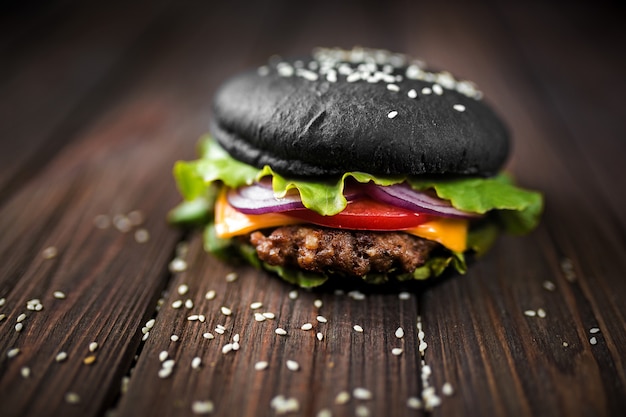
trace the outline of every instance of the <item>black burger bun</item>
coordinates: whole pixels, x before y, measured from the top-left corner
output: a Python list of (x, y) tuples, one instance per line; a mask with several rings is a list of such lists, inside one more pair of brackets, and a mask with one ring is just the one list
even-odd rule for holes
[(336, 49), (317, 49), (312, 56), (299, 59), (272, 59), (268, 65), (235, 76), (222, 85), (215, 98), (210, 130), (215, 139), (236, 159), (260, 168), (267, 164), (280, 174), (294, 176), (335, 176), (354, 170), (379, 175), (473, 175), (488, 176), (497, 173), (505, 162), (509, 152), (509, 135), (503, 122), (481, 98), (482, 94), (470, 82), (456, 80), (450, 73), (431, 71), (404, 56), (383, 51), (357, 48), (349, 51)]

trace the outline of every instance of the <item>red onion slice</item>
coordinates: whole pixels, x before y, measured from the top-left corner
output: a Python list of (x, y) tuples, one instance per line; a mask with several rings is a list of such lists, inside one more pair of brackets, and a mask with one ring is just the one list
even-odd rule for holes
[(479, 214), (468, 212), (454, 208), (448, 200), (443, 200), (439, 198), (431, 196), (426, 193), (414, 190), (408, 184), (404, 183), (387, 186), (380, 186), (370, 183), (367, 189), (369, 195), (373, 198), (379, 201), (418, 212), (448, 217), (461, 218), (473, 218), (482, 217)]
[[(305, 208), (298, 192), (294, 190), (290, 190), (284, 198), (276, 198), (270, 183), (264, 182), (229, 190), (227, 196), (228, 202), (237, 210), (245, 214), (259, 214), (283, 212)], [(344, 195), (349, 202), (359, 197), (362, 194), (359, 187), (350, 187), (346, 184), (344, 191)]]

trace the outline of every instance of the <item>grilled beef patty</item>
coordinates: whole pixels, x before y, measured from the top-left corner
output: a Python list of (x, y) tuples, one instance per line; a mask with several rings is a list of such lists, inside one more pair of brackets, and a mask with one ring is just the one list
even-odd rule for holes
[(363, 276), (371, 272), (385, 273), (394, 270), (401, 272), (412, 272), (418, 267), (424, 264), (432, 250), (440, 244), (402, 232), (379, 232), (332, 229), (308, 225), (296, 225), (275, 228), (267, 236), (260, 231), (253, 232), (249, 238), (261, 260), (271, 265), (292, 266), (315, 272), (340, 272), (348, 275)]

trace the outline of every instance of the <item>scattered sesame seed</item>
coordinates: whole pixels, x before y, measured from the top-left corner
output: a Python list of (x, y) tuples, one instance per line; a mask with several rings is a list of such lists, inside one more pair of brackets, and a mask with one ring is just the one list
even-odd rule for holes
[(525, 310), (524, 313), (526, 316), (532, 317), (536, 316), (536, 311), (532, 310)]
[(223, 335), (225, 332), (226, 331), (222, 328), (218, 327), (214, 329), (215, 332), (221, 335)]
[(208, 332), (207, 332), (203, 334), (203, 338), (207, 339), (209, 340), (214, 339), (214, 335), (212, 333)]
[(92, 355), (88, 356), (83, 359), (83, 363), (86, 365), (90, 365), (94, 363), (96, 359), (96, 357), (95, 355)]
[(268, 319), (273, 319), (275, 318), (275, 314), (270, 312), (266, 312), (262, 313), (263, 316)]
[(250, 307), (253, 311), (254, 310), (258, 309), (264, 306), (263, 305), (261, 302), (253, 302), (254, 303), (251, 303)]
[(145, 325), (148, 329), (152, 329), (155, 323), (155, 319), (151, 319), (147, 321)]
[(232, 310), (228, 308), (223, 306), (220, 310), (222, 314), (226, 316), (230, 316), (232, 314)]
[(590, 328), (589, 331), (591, 334), (595, 334), (600, 332), (600, 329), (597, 327), (592, 327), (594, 328)]
[(149, 231), (143, 228), (142, 228), (137, 230), (136, 230), (134, 234), (134, 238), (137, 243), (145, 243), (149, 241), (150, 237)]
[(183, 301), (181, 300), (177, 300), (173, 302), (171, 306), (175, 309), (179, 309), (183, 304)]
[(325, 408), (320, 410), (317, 412), (316, 417), (332, 417), (332, 413), (330, 409)]
[(122, 394), (125, 394), (128, 390), (128, 386), (130, 381), (130, 377), (128, 376), (123, 376), (120, 385), (120, 390)]
[(549, 291), (553, 291), (556, 289), (556, 285), (551, 281), (547, 280), (543, 282), (543, 288)]
[(402, 327), (399, 327), (395, 332), (396, 339), (397, 338), (403, 338), (404, 336), (404, 331)]
[(396, 356), (398, 356), (402, 354), (403, 353), (403, 349), (401, 348), (393, 348), (391, 351), (392, 354)]
[(6, 315), (4, 314), (0, 314), (0, 322), (4, 320), (6, 317)]
[(321, 299), (317, 299), (313, 301), (315, 302), (313, 303), (315, 307), (319, 309), (320, 308), (323, 306), (323, 303)]
[(31, 371), (29, 367), (24, 366), (24, 367), (21, 368), (20, 373), (23, 378), (29, 378)]
[(459, 112), (463, 112), (467, 109), (466, 108), (464, 105), (460, 104), (455, 104), (454, 106), (453, 104), (453, 109)]
[(175, 360), (173, 359), (167, 359), (169, 360), (165, 360), (162, 364), (162, 368), (165, 369), (171, 369), (173, 368), (175, 364)]
[(177, 293), (180, 295), (184, 295), (188, 293), (189, 289), (188, 285), (184, 284), (180, 284), (177, 289)]
[(361, 404), (362, 405), (358, 405), (355, 409), (355, 415), (358, 417), (369, 417), (370, 415), (370, 410), (365, 405)]
[(349, 401), (351, 397), (349, 392), (347, 391), (342, 391), (337, 394), (337, 395), (334, 400), (335, 404), (341, 405), (345, 404)]
[(293, 398), (286, 398), (282, 395), (278, 395), (271, 400), (270, 404), (272, 408), (276, 411), (276, 414), (284, 414), (293, 412), (297, 412), (299, 409), (299, 403), (297, 399), (292, 397)]
[(298, 291), (294, 290), (293, 290), (289, 292), (288, 297), (293, 300), (297, 299), (299, 294), (298, 295)]
[(18, 348), (12, 348), (7, 352), (7, 356), (8, 358), (12, 358), (16, 356), (20, 353), (20, 349)]
[(100, 215), (96, 215), (93, 220), (94, 226), (100, 229), (106, 229), (110, 227), (111, 223), (109, 216), (101, 214)]
[(58, 254), (58, 251), (56, 247), (54, 246), (49, 246), (42, 251), (42, 257), (45, 259), (51, 259), (55, 258)]
[(190, 321), (198, 321), (199, 317), (198, 315), (191, 315), (187, 317), (187, 320)]
[(591, 337), (589, 340), (590, 344), (595, 345), (597, 344), (597, 338), (595, 337)]
[(387, 84), (387, 88), (389, 91), (398, 92), (400, 91), (400, 89), (398, 85), (394, 84)]
[(428, 346), (426, 342), (422, 342), (419, 344), (418, 351), (422, 354), (420, 355), (424, 356), (424, 353)]
[(429, 411), (433, 410), (437, 406), (441, 405), (441, 398), (435, 394), (434, 387), (426, 387), (422, 392), (422, 398), (425, 404), (424, 408)]
[(348, 293), (347, 295), (354, 300), (356, 300), (360, 301), (365, 299), (366, 298), (365, 294), (364, 294), (359, 291), (354, 290), (349, 292)]
[(184, 304), (187, 309), (192, 309), (194, 305), (193, 301), (191, 299), (187, 299)]
[(432, 89), (433, 92), (437, 95), (442, 95), (443, 93), (443, 89), (441, 85), (437, 84), (433, 84)]
[(222, 354), (226, 354), (232, 351), (233, 349), (233, 344), (231, 343), (226, 343), (222, 348)]
[(65, 401), (69, 404), (76, 404), (80, 403), (80, 397), (77, 393), (71, 392), (67, 392), (65, 395)]
[(301, 329), (307, 331), (312, 329), (313, 327), (314, 326), (310, 323), (306, 323), (301, 326)]
[(327, 319), (323, 316), (320, 315), (316, 317), (316, 320), (320, 323), (327, 323)]
[(194, 369), (199, 369), (202, 363), (202, 359), (199, 357), (194, 357), (192, 360), (191, 364), (191, 368)]
[(229, 272), (225, 277), (226, 282), (233, 283), (231, 282), (235, 282), (238, 278), (238, 274), (235, 272)]
[(141, 330), (142, 334), (145, 334), (149, 332), (150, 330), (150, 329), (144, 326)]
[(564, 272), (565, 277), (569, 282), (573, 282), (576, 281), (576, 274), (574, 268), (573, 262), (568, 258), (563, 258), (561, 262), (561, 267), (563, 274)]
[(18, 323), (21, 322), (26, 319), (27, 315), (23, 313), (19, 315), (16, 320)]
[(23, 325), (24, 327), (23, 323), (20, 322), (15, 325), (15, 331), (17, 332), (21, 332), (23, 329)]
[(564, 347), (568, 347), (569, 346), (568, 342), (564, 342), (566, 341), (562, 342), (562, 346)]
[(422, 403), (420, 399), (416, 397), (409, 397), (407, 401), (407, 407), (413, 409), (417, 410), (421, 409), (422, 405)]
[(191, 408), (193, 413), (196, 414), (209, 414), (213, 412), (214, 410), (214, 404), (209, 400), (205, 400), (203, 401), (194, 401), (192, 404)]
[(174, 334), (170, 336), (170, 340), (174, 342), (178, 341), (179, 340), (179, 336), (178, 336)]
[(447, 396), (450, 396), (454, 394), (454, 390), (452, 385), (448, 382), (445, 382), (442, 387), (442, 393)]
[(91, 342), (89, 345), (88, 350), (93, 353), (94, 352), (98, 349), (99, 345), (97, 342)]
[(323, 335), (321, 332), (318, 332), (316, 335), (317, 339), (320, 341), (322, 341), (324, 336)]
[(143, 335), (142, 340), (142, 341), (146, 341), (148, 339), (150, 332), (147, 332)]
[(265, 370), (269, 365), (267, 361), (259, 361), (255, 363), (254, 368), (257, 371)]
[(359, 325), (354, 325), (353, 328), (356, 332), (362, 332), (364, 331), (362, 327)]
[(162, 362), (166, 361), (168, 357), (168, 352), (164, 350), (159, 353), (159, 361)]
[(0, 307), (4, 306), (6, 302), (6, 298), (2, 297), (4, 298), (0, 298)]
[(130, 221), (132, 225), (137, 226), (142, 224), (144, 220), (144, 215), (142, 211), (138, 210), (134, 210), (130, 212), (127, 215), (128, 220)]
[(66, 298), (66, 294), (61, 291), (56, 291), (53, 293), (53, 297), (57, 299), (64, 299)]
[(261, 322), (266, 320), (266, 318), (263, 314), (259, 313), (255, 313), (254, 315), (254, 319), (258, 322)]
[(395, 118), (398, 114), (398, 112), (396, 111), (390, 111), (387, 115), (388, 118), (391, 119)]
[(537, 311), (537, 316), (541, 318), (545, 318), (546, 317), (546, 313), (544, 309), (543, 308), (539, 308)]
[(357, 399), (362, 400), (368, 400), (372, 399), (372, 393), (368, 389), (360, 387), (356, 387), (353, 391), (352, 395)]
[(240, 348), (240, 344), (238, 342), (234, 342), (233, 341), (232, 346), (233, 351), (238, 351)]
[(209, 300), (213, 300), (216, 296), (216, 291), (214, 290), (209, 290), (205, 295), (205, 299)]
[(68, 355), (66, 352), (62, 351), (63, 352), (59, 352), (55, 357), (55, 361), (58, 362), (62, 362), (66, 360), (68, 356)]
[(432, 92), (431, 88), (427, 87), (423, 87), (425, 88), (422, 88), (421, 93), (425, 95), (430, 95)]
[(184, 260), (179, 258), (175, 258), (170, 262), (169, 266), (169, 270), (173, 273), (186, 271), (187, 267), (187, 262)]
[(407, 94), (409, 98), (416, 99), (418, 95), (415, 89), (410, 89)]
[(297, 371), (301, 368), (300, 367), (299, 363), (293, 360), (287, 360), (286, 363), (287, 368), (292, 371)]
[(398, 294), (398, 298), (401, 300), (409, 300), (411, 298), (411, 294), (408, 292), (402, 292)]
[(113, 218), (113, 224), (115, 228), (119, 231), (123, 233), (125, 233), (131, 230), (132, 226), (132, 224), (128, 217), (122, 214), (116, 214)]
[(284, 336), (287, 335), (287, 331), (282, 328), (277, 328), (276, 330), (275, 328), (275, 333), (278, 335)]
[(163, 379), (167, 378), (172, 374), (173, 368), (169, 367), (165, 368), (166, 367), (159, 369), (158, 373), (158, 377)]

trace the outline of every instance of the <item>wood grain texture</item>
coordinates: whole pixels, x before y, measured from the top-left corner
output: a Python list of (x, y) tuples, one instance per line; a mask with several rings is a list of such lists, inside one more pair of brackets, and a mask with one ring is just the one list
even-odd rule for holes
[[(313, 2), (295, 5), (286, 1), (234, 2), (162, 2), (149, 6), (144, 2), (109, 2), (96, 6), (62, 1), (27, 13), (22, 8), (0, 16), (0, 75), (0, 299), (6, 299), (0, 309), (0, 415), (6, 416), (72, 415), (89, 416), (194, 416), (193, 402), (210, 400), (218, 416), (273, 416), (281, 413), (271, 403), (279, 395), (296, 399), (298, 410), (285, 415), (316, 416), (325, 409), (333, 416), (507, 415), (524, 416), (619, 416), (626, 405), (626, 280), (626, 221), (621, 158), (625, 153), (623, 59), (616, 52), (625, 41), (616, 9), (590, 5), (511, 4), (492, 1), (439, 3)], [(212, 94), (224, 78), (275, 53), (302, 53), (317, 45), (350, 47), (357, 44), (406, 52), (476, 82), (512, 129), (516, 149), (507, 167), (521, 183), (546, 193), (546, 210), (541, 226), (528, 237), (502, 237), (490, 253), (473, 263), (467, 276), (451, 276), (429, 284), (362, 288), (364, 300), (356, 300), (342, 287), (292, 293), (296, 288), (251, 267), (222, 262), (203, 252), (201, 233), (177, 230), (165, 224), (166, 211), (179, 200), (170, 172), (175, 159), (194, 157), (194, 142), (206, 129)], [(101, 230), (93, 223), (97, 215), (125, 214), (140, 209), (145, 219), (125, 233), (112, 226)], [(407, 407), (409, 397), (419, 398), (426, 385), (434, 389), (441, 403), (427, 410)], [(187, 270), (171, 273), (168, 266), (184, 242)], [(159, 378), (162, 351), (175, 361), (172, 374)], [(240, 336), (238, 351), (221, 353), (236, 333)], [(28, 311), (26, 302), (39, 297), (43, 311)], [(355, 399), (354, 388), (367, 388), (372, 399)], [(141, 228), (149, 232), (149, 241), (137, 243), (134, 233)], [(254, 313), (273, 312), (276, 318), (256, 322)], [(152, 317), (155, 321), (145, 342), (142, 329)], [(66, 401), (68, 391), (80, 395), (77, 405)], [(51, 245), (59, 252), (49, 260), (42, 256)], [(27, 313), (20, 333), (14, 328), (21, 313)], [(336, 401), (341, 391), (351, 394), (345, 405)], [(171, 307), (177, 301), (191, 300), (193, 307)], [(428, 345), (423, 358), (419, 352), (420, 335)], [(258, 361), (268, 361), (268, 369), (254, 370)], [(69, 354), (64, 362), (54, 360), (61, 350)], [(6, 354), (15, 346), (22, 351), (11, 359)], [(194, 357), (202, 359), (198, 370), (190, 367)], [(299, 370), (289, 370), (287, 360), (297, 361)], [(226, 327), (223, 336), (214, 331), (218, 323)], [(82, 361), (93, 354), (97, 358), (89, 366)], [(445, 395), (444, 383), (451, 383), (452, 395)], [(93, 353), (87, 348), (94, 340), (100, 345)], [(182, 283), (190, 288), (184, 295), (177, 292)], [(64, 291), (66, 299), (54, 298), (54, 291)], [(235, 282), (225, 280), (229, 272), (237, 273)], [(274, 332), (279, 326), (288, 332), (284, 337)], [(399, 326), (405, 333), (401, 339), (394, 334)], [(203, 314), (204, 322), (187, 318)], [(397, 297), (408, 289), (408, 299)]]

